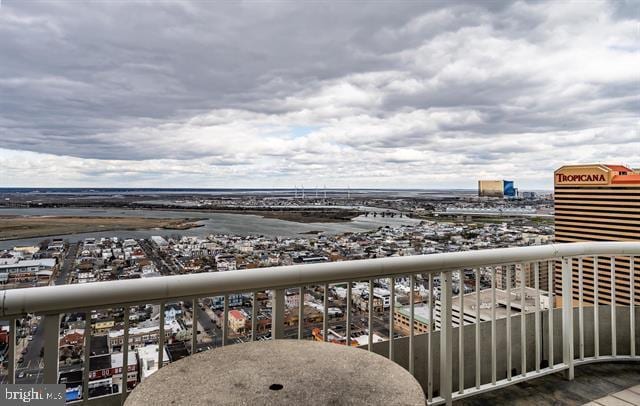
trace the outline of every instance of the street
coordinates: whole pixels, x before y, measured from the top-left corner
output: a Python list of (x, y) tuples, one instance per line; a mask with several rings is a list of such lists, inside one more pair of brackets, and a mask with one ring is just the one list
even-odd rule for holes
[(139, 244), (145, 253), (145, 254), (154, 264), (156, 268), (163, 276), (176, 274), (177, 266), (174, 264), (169, 264), (160, 254), (158, 250), (156, 245), (146, 240), (140, 240)]
[(77, 252), (79, 248), (79, 243), (70, 243), (63, 262), (63, 263), (58, 272), (57, 276), (55, 280), (55, 285), (61, 285), (69, 283), (69, 277), (72, 270), (74, 269)]

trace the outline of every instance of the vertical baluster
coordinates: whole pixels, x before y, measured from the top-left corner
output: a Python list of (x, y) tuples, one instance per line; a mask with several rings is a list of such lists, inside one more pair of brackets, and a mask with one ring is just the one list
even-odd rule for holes
[(610, 262), (611, 280), (610, 278), (611, 288), (611, 341), (612, 355), (613, 357), (617, 356), (617, 335), (616, 312), (616, 282), (615, 275), (616, 269), (615, 258), (611, 256)]
[(441, 320), (440, 343), (440, 395), (448, 406), (452, 401), (452, 343), (453, 339), (452, 328), (452, 289), (451, 272), (443, 272), (440, 274), (441, 282)]
[(548, 283), (549, 305), (549, 313), (548, 322), (549, 326), (548, 330), (549, 340), (549, 367), (553, 368), (555, 364), (554, 357), (554, 320), (555, 296), (554, 290), (555, 288), (555, 280), (554, 261), (549, 260), (548, 263)]
[(524, 264), (521, 264), (520, 278), (521, 298), (520, 307), (521, 305), (521, 310), (520, 314), (521, 320), (521, 364), (523, 378), (527, 372), (526, 345), (526, 339), (527, 335), (526, 330), (526, 317), (525, 284), (526, 286), (525, 277), (525, 273)]
[(579, 256), (578, 261), (578, 283), (579, 305), (578, 309), (579, 325), (579, 342), (580, 356), (580, 360), (584, 360), (584, 322), (583, 309), (584, 305), (583, 290), (583, 258)]
[[(329, 330), (328, 321), (328, 284), (324, 284), (323, 291), (324, 289), (323, 302), (323, 341), (326, 342), (328, 341)], [(371, 296), (369, 299), (371, 300)]]
[(507, 380), (511, 381), (512, 375), (512, 319), (511, 314), (512, 310), (511, 301), (511, 294), (512, 290), (511, 281), (511, 265), (505, 266), (506, 272), (506, 333), (507, 335), (506, 340), (506, 344)]
[(284, 324), (285, 294), (285, 289), (273, 289), (272, 292), (272, 320), (271, 335), (272, 339), (280, 339), (284, 338)]
[(413, 376), (414, 372), (414, 328), (415, 330), (414, 321), (414, 304), (415, 282), (415, 275), (411, 274), (410, 277), (410, 308), (409, 327), (410, 331), (409, 340), (409, 371)]
[(257, 317), (258, 311), (257, 306), (257, 292), (252, 292), (252, 304), (251, 325), (251, 341), (256, 341), (257, 339)]
[(193, 298), (192, 301), (192, 326), (191, 349), (191, 353), (194, 354), (197, 352), (198, 326), (198, 313), (199, 309), (198, 302), (198, 298)]
[(83, 378), (82, 380), (83, 398), (85, 402), (89, 400), (89, 392), (90, 370), (91, 341), (92, 332), (91, 321), (91, 315), (88, 310), (85, 314), (85, 321), (84, 346), (83, 369), (82, 374)]
[(434, 314), (433, 308), (434, 304), (433, 290), (434, 290), (433, 274), (430, 273), (428, 278), (429, 278), (428, 284), (429, 288), (429, 301), (428, 305), (429, 321), (429, 326), (427, 338), (427, 356), (428, 360), (427, 381), (427, 399), (430, 404), (433, 398), (433, 368), (432, 345), (432, 333), (435, 327)]
[(635, 278), (634, 276), (635, 260), (634, 256), (629, 258), (630, 264), (629, 268), (630, 272), (629, 274), (630, 282), (630, 341), (630, 357), (636, 357), (635, 326)]
[(539, 284), (540, 275), (539, 262), (535, 262), (534, 267), (534, 277), (535, 299), (535, 354), (536, 372), (540, 372), (541, 354), (541, 345), (540, 341), (541, 337), (541, 331), (540, 308), (540, 282)]
[(594, 321), (594, 358), (598, 359), (600, 346), (599, 345), (599, 280), (599, 261), (597, 256), (593, 258), (593, 264), (594, 274), (593, 278), (594, 282), (594, 307), (593, 311)]
[(223, 316), (222, 335), (222, 339), (221, 346), (225, 346), (227, 342), (228, 334), (229, 318), (228, 320), (229, 314), (229, 299), (228, 294), (224, 294), (223, 311)]
[(298, 319), (298, 338), (299, 340), (303, 339), (304, 335), (304, 308), (305, 304), (304, 303), (304, 287), (300, 286), (298, 294), (299, 296)]
[(368, 350), (372, 352), (373, 342), (373, 279), (370, 278), (368, 288), (368, 328), (369, 332), (368, 337)]
[(9, 321), (10, 331), (9, 329), (8, 364), (8, 375), (7, 380), (8, 384), (16, 384), (15, 380), (16, 376), (15, 372), (16, 362), (16, 332), (17, 328), (16, 325), (17, 319), (10, 319)]
[(572, 269), (572, 262), (571, 258), (562, 258), (562, 294), (563, 298), (562, 305), (562, 317), (563, 355), (563, 362), (568, 368), (566, 372), (567, 379), (574, 380), (574, 352), (573, 329), (573, 309), (572, 292), (573, 288)]
[(496, 385), (497, 376), (496, 371), (496, 354), (497, 348), (496, 342), (497, 338), (496, 329), (496, 281), (495, 283), (496, 271), (495, 266), (491, 266), (491, 271), (491, 336), (491, 352), (492, 384)]
[(464, 313), (465, 315), (464, 308), (464, 271), (460, 269), (459, 274), (459, 324), (458, 328), (459, 336), (458, 354), (459, 366), (458, 364), (459, 372), (459, 393), (463, 395), (465, 386), (464, 383)]
[(157, 360), (158, 364), (158, 368), (163, 368), (163, 358), (165, 339), (165, 303), (164, 301), (160, 303), (159, 316), (159, 342), (158, 340), (159, 345), (158, 358)]
[(346, 325), (347, 345), (350, 346), (351, 344), (351, 330), (352, 308), (352, 282), (348, 280), (347, 287), (347, 312)]
[(390, 291), (389, 324), (389, 358), (392, 362), (394, 359), (394, 318), (395, 296), (395, 277), (390, 277)]
[(478, 268), (475, 272), (475, 279), (476, 301), (476, 312), (475, 316), (476, 320), (475, 331), (475, 365), (476, 369), (475, 376), (476, 388), (479, 389), (481, 384), (481, 365), (480, 342), (480, 309), (481, 305), (480, 296), (480, 269)]
[(127, 391), (128, 391), (129, 353), (129, 330), (130, 322), (129, 318), (130, 314), (130, 308), (128, 305), (124, 307), (124, 312), (123, 316), (124, 320), (124, 325), (122, 349), (123, 356), (122, 375), (122, 386), (120, 404), (123, 405), (125, 401), (128, 394)]
[[(44, 384), (57, 384), (58, 376), (58, 354), (59, 338), (60, 314), (46, 314), (43, 321), (44, 333)], [(86, 320), (87, 326), (85, 326), (85, 330), (90, 330), (90, 320)]]

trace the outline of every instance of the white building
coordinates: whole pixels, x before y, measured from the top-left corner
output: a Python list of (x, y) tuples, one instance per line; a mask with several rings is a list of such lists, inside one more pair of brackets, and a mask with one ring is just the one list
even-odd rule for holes
[(50, 258), (44, 258), (46, 259), (28, 260), (23, 260), (11, 263), (0, 265), (0, 282), (6, 282), (10, 279), (14, 279), (18, 280), (26, 278), (31, 278), (39, 276), (43, 276), (50, 277), (53, 269), (56, 264), (56, 259)]
[[(146, 345), (148, 346), (141, 347), (137, 349), (139, 363), (140, 377), (140, 381), (142, 382), (151, 375), (158, 370), (159, 349), (159, 345)], [(162, 360), (165, 367), (169, 362), (169, 356), (165, 347), (163, 350), (163, 355)]]

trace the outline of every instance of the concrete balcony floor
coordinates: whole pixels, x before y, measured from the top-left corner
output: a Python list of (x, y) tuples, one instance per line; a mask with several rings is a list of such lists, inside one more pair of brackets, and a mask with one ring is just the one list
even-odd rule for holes
[[(575, 379), (571, 381), (566, 380), (561, 373), (545, 376), (529, 381), (513, 385), (503, 389), (464, 399), (453, 403), (457, 406), (515, 405), (581, 405), (589, 403), (596, 405), (621, 405), (626, 406), (634, 404), (640, 406), (640, 401), (636, 402), (628, 398), (633, 403), (625, 402), (618, 398), (610, 399), (609, 396), (633, 387), (637, 387), (640, 383), (640, 364), (630, 362), (628, 363), (598, 363), (579, 366), (575, 368)], [(636, 397), (640, 400), (640, 394)], [(639, 390), (634, 388), (635, 393)]]

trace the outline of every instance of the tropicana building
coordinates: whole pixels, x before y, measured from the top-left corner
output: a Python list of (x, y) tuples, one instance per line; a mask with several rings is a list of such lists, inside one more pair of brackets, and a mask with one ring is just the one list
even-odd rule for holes
[[(555, 232), (555, 240), (560, 243), (571, 242), (602, 241), (640, 241), (640, 173), (621, 165), (591, 164), (593, 165), (568, 165), (557, 169), (554, 174)], [(616, 303), (628, 305), (630, 301), (630, 281), (633, 279), (635, 285), (636, 303), (640, 303), (640, 258), (635, 259), (635, 270), (633, 278), (630, 274), (631, 263), (629, 257), (620, 257), (615, 260), (614, 270)], [(597, 295), (599, 304), (611, 304), (611, 260), (602, 258), (597, 261), (596, 275), (599, 288)], [(587, 303), (594, 303), (594, 258), (583, 258), (583, 300)], [(578, 299), (578, 283), (579, 274), (577, 260), (573, 262), (573, 299)], [(556, 285), (556, 293), (561, 293), (560, 279), (558, 272), (555, 279)]]

